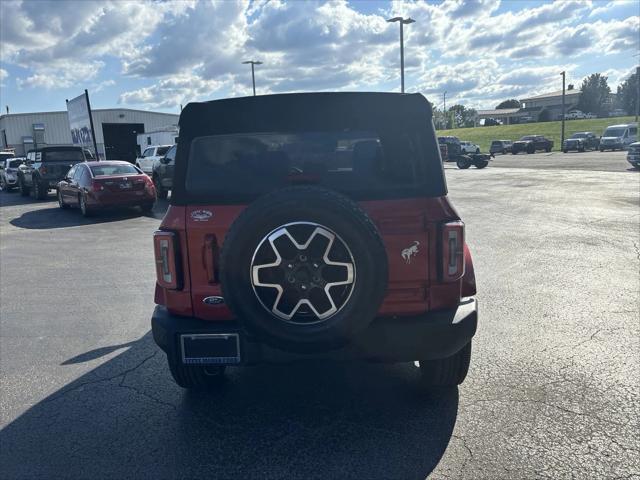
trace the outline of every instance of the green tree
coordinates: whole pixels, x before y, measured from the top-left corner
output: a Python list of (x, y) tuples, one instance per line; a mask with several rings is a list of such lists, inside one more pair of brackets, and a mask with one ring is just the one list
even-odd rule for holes
[(516, 108), (520, 108), (521, 105), (519, 100), (515, 99), (510, 99), (503, 101), (494, 108), (497, 109), (503, 109)]
[(637, 70), (633, 74), (620, 85), (617, 88), (617, 105), (628, 114), (631, 115), (635, 114), (638, 97), (637, 99), (638, 77)]
[(608, 77), (604, 76), (599, 73), (595, 73), (584, 79), (580, 89), (581, 92), (579, 98), (577, 108), (586, 113), (595, 113), (599, 115), (605, 114), (610, 108), (611, 91), (607, 81)]
[(468, 108), (462, 105), (457, 104), (450, 107), (449, 112), (451, 115), (455, 128), (467, 127), (471, 127), (475, 126), (475, 120), (477, 117), (477, 110)]

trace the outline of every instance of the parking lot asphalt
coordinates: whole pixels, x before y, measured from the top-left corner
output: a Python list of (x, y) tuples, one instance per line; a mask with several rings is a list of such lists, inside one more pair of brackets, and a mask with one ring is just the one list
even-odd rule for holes
[(418, 370), (413, 365), (321, 364), (233, 369), (221, 391), (205, 394), (188, 394), (173, 383), (162, 355), (149, 334), (155, 280), (151, 236), (167, 206), (164, 201), (147, 217), (132, 211), (83, 219), (77, 211), (60, 211), (53, 198), (39, 202), (1, 191), (0, 195), (0, 478), (338, 478), (403, 479), (640, 478), (640, 309), (640, 172), (630, 170), (622, 152), (538, 155), (498, 156), (487, 169), (457, 170), (453, 164), (445, 165), (450, 197), (467, 225), (466, 236), (474, 258), (481, 314), (468, 379), (457, 389), (423, 393), (417, 388)]

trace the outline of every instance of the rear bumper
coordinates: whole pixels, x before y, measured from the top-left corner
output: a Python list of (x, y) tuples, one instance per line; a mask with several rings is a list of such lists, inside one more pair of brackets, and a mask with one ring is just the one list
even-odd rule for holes
[(167, 355), (170, 361), (181, 361), (180, 336), (186, 334), (236, 333), (240, 335), (240, 348), (241, 364), (247, 365), (265, 363), (287, 363), (312, 359), (341, 360), (354, 360), (359, 359), (382, 362), (403, 362), (450, 357), (470, 342), (476, 331), (478, 312), (476, 298), (465, 298), (456, 309), (431, 312), (413, 317), (376, 318), (371, 325), (348, 345), (340, 349), (319, 353), (302, 354), (285, 351), (271, 347), (248, 335), (236, 321), (215, 322), (173, 315), (164, 306), (156, 306), (152, 318), (152, 330), (154, 341)]
[(93, 208), (103, 208), (126, 207), (132, 207), (150, 204), (154, 203), (155, 200), (155, 196), (145, 194), (140, 196), (125, 198), (97, 198), (90, 196), (87, 197), (87, 205)]

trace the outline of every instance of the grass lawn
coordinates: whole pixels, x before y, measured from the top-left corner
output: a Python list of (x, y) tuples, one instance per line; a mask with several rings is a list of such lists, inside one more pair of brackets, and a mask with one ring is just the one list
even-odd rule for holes
[[(554, 141), (554, 150), (560, 150), (561, 126), (561, 121), (554, 121), (512, 125), (502, 125), (485, 127), (463, 128), (436, 131), (438, 136), (456, 136), (465, 141), (470, 141), (479, 145), (482, 152), (488, 152), (492, 140), (516, 140), (526, 135), (542, 135)], [(636, 118), (632, 116), (604, 118), (565, 121), (565, 139), (576, 132), (587, 131), (594, 132), (597, 136), (601, 136), (606, 127), (610, 125), (632, 123)]]

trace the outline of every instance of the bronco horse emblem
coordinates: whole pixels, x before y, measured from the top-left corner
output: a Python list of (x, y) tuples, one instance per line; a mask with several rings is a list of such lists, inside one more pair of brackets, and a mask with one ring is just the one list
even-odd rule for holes
[(411, 258), (416, 255), (419, 251), (418, 247), (421, 243), (418, 241), (414, 241), (412, 246), (409, 247), (402, 250), (401, 255), (407, 264), (411, 264)]

